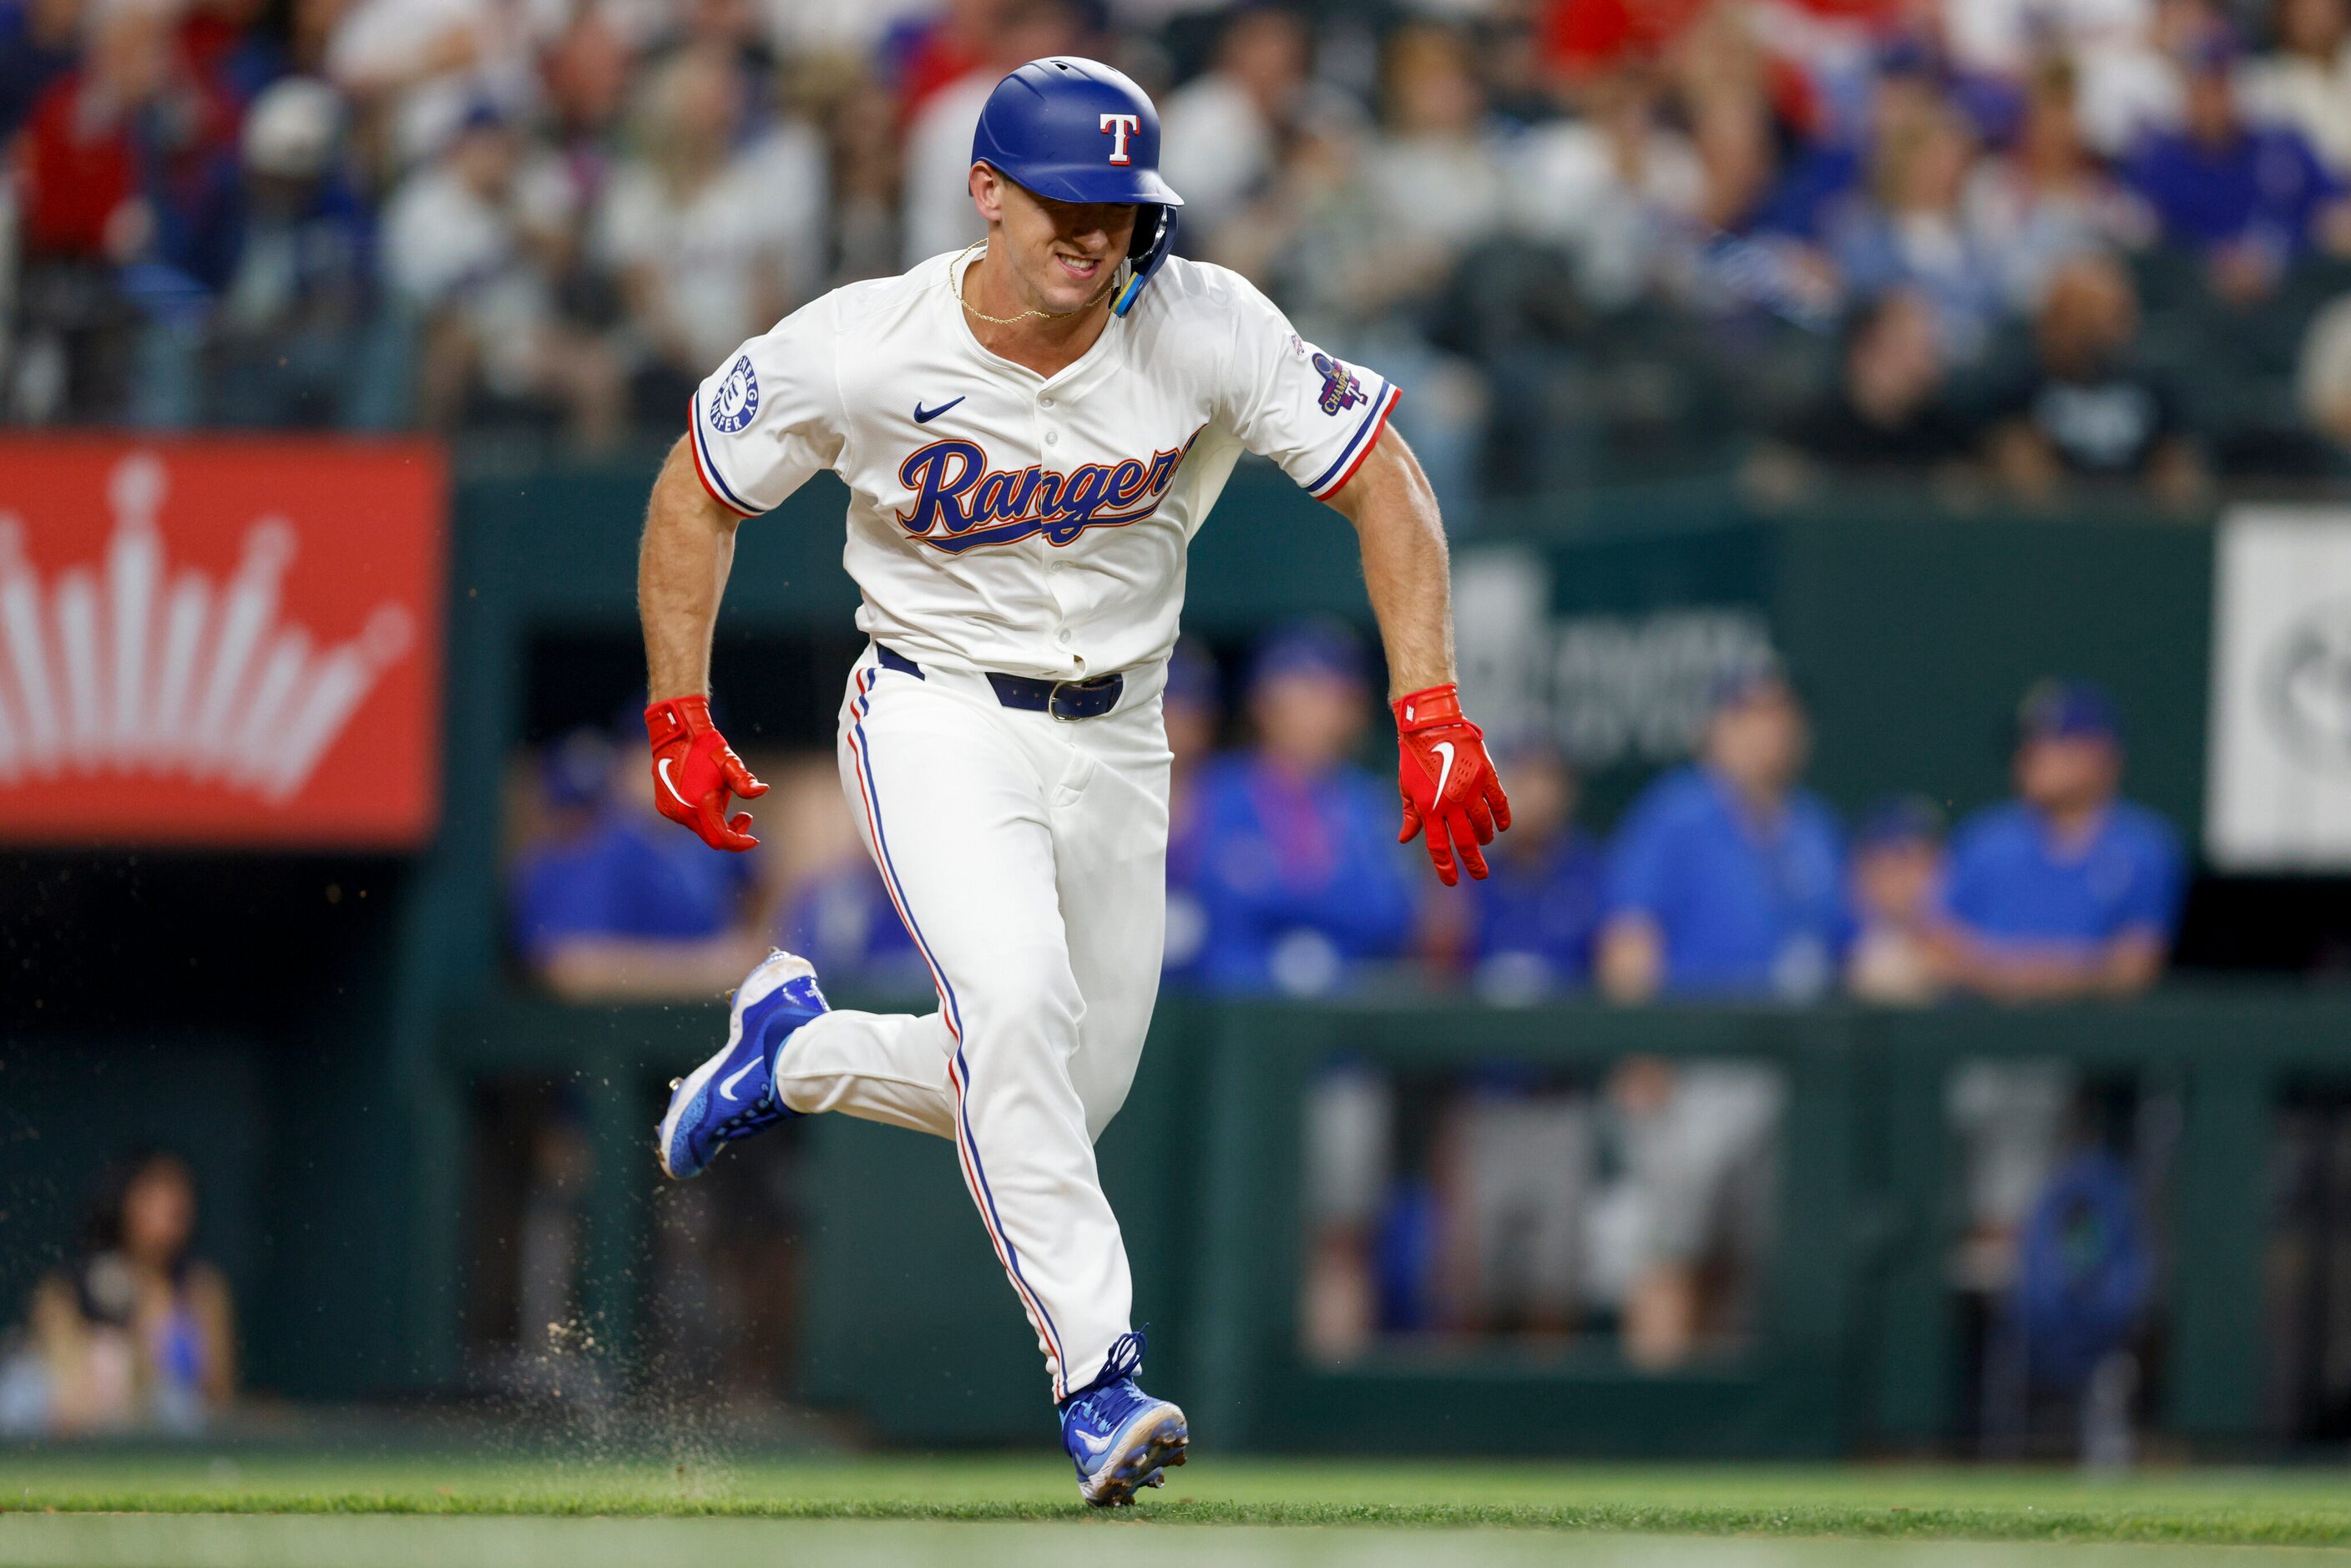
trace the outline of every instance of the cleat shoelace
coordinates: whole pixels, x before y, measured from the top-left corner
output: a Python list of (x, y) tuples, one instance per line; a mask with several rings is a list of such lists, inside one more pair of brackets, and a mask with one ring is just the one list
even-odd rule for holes
[(1109, 1349), (1102, 1373), (1098, 1375), (1097, 1383), (1106, 1385), (1140, 1374), (1147, 1342), (1144, 1331), (1129, 1331), (1117, 1338)]

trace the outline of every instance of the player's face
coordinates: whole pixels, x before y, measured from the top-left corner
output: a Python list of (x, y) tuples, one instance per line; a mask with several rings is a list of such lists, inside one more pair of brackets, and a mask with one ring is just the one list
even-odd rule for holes
[(1316, 671), (1296, 671), (1261, 678), (1251, 696), (1252, 715), (1262, 746), (1300, 773), (1317, 775), (1351, 753), (1365, 722), (1366, 694), (1360, 683)]
[(2121, 754), (2110, 741), (2095, 737), (2044, 737), (2027, 741), (2016, 757), (2018, 792), (2032, 803), (2052, 811), (2081, 810), (2101, 804), (2115, 793), (2119, 781)]
[(1566, 828), (1574, 810), (1576, 789), (1574, 779), (1556, 756), (1541, 749), (1528, 749), (1508, 758), (1499, 768), (1507, 777), (1512, 819), (1512, 836), (1502, 841), (1517, 849), (1549, 845)]
[(1902, 841), (1874, 846), (1857, 857), (1853, 878), (1858, 900), (1868, 914), (1891, 921), (1909, 921), (1925, 909), (1939, 878), (1941, 856), (1937, 845), (1928, 841)]
[(1792, 693), (1775, 685), (1768, 685), (1721, 709), (1712, 718), (1708, 738), (1708, 757), (1714, 766), (1747, 789), (1773, 793), (1792, 783), (1802, 769), (1810, 739), (1804, 716)]
[(124, 1195), (121, 1221), (124, 1248), (141, 1260), (162, 1263), (175, 1260), (185, 1249), (193, 1229), (195, 1206), (194, 1189), (186, 1171), (173, 1160), (165, 1159), (150, 1166), (130, 1186)]
[(1133, 204), (1065, 203), (1043, 197), (999, 177), (983, 164), (974, 173), (974, 194), (990, 225), (992, 244), (999, 235), (1014, 276), (1036, 308), (1060, 313), (1077, 308), (1103, 293), (1111, 277), (1130, 250), (1137, 212)]

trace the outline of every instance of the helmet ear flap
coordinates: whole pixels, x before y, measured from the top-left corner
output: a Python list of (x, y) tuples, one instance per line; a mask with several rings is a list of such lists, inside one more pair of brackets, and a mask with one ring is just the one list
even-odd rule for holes
[(1169, 205), (1147, 204), (1138, 207), (1136, 226), (1129, 255), (1133, 268), (1131, 278), (1112, 307), (1114, 316), (1126, 315), (1142, 290), (1170, 255), (1178, 223), (1178, 209)]

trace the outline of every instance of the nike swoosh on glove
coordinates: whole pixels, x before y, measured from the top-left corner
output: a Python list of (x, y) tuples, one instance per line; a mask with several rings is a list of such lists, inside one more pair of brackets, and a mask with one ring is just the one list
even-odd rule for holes
[(691, 696), (653, 703), (644, 713), (652, 747), (655, 803), (662, 815), (690, 828), (713, 848), (747, 852), (759, 841), (748, 832), (752, 819), (747, 811), (726, 819), (729, 792), (747, 800), (765, 794), (769, 788), (752, 774), (712, 723), (705, 697)]
[(1489, 869), (1479, 848), (1510, 825), (1510, 806), (1484, 745), (1482, 730), (1464, 718), (1456, 685), (1448, 684), (1400, 696), (1392, 703), (1399, 737), (1399, 777), (1403, 810), (1399, 843), (1425, 831), (1427, 850), (1439, 878), (1447, 887), (1458, 883), (1455, 850), (1473, 878), (1485, 879)]

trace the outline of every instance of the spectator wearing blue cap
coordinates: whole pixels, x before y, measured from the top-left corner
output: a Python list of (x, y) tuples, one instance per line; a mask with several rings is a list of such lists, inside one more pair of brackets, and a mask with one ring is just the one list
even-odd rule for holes
[(1655, 780), (1627, 812), (1612, 857), (1597, 967), (1601, 987), (1615, 1000), (1636, 1001), (1665, 994), (1807, 999), (1820, 996), (1833, 983), (1848, 929), (1838, 830), (1826, 805), (1796, 783), (1809, 752), (1808, 725), (1800, 701), (1778, 665), (1762, 661), (1730, 671), (1719, 684), (1698, 762)]
[(1179, 642), (1170, 656), (1162, 700), (1164, 723), (1171, 756), (1167, 866), (1169, 889), (1164, 967), (1164, 982), (1180, 987), (1196, 985), (1208, 930), (1198, 887), (1205, 847), (1201, 799), (1201, 773), (1212, 756), (1221, 716), (1217, 670), (1214, 660), (1189, 639)]
[(2127, 164), (2127, 179), (2156, 214), (2165, 240), (2205, 254), (2214, 287), (2230, 299), (2245, 302), (2268, 296), (2291, 262), (2316, 242), (2339, 240), (2343, 227), (2343, 188), (2300, 131), (2285, 124), (2251, 124), (2237, 102), (2238, 49), (2227, 28), (2215, 26), (2189, 50), (2181, 127), (2148, 137)]
[(668, 828), (653, 810), (650, 774), (637, 764), (635, 751), (592, 729), (575, 732), (545, 753), (538, 771), (546, 832), (517, 860), (509, 887), (515, 946), (526, 967), (550, 990), (569, 1000), (714, 996), (725, 990), (765, 949), (742, 919), (753, 868), (746, 859), (713, 850)]
[(2184, 872), (2181, 850), (2170, 826), (2154, 812), (2118, 798), (2124, 752), (2115, 710), (2103, 690), (2084, 681), (2050, 681), (2032, 687), (2019, 710), (2015, 800), (1982, 810), (1964, 823), (1953, 840), (1944, 909), (1953, 927), (1953, 965), (1958, 984), (1988, 996), (2012, 1000), (2136, 993), (2159, 977), (2177, 924)]
[(1396, 955), (1409, 936), (1413, 911), (1394, 838), (1394, 789), (1350, 763), (1368, 713), (1361, 644), (1343, 628), (1308, 623), (1271, 632), (1254, 660), (1248, 704), (1256, 737), (1252, 750), (1212, 763), (1200, 780), (1196, 891), (1207, 933), (1196, 972), (1203, 988), (1225, 994), (1325, 995), (1342, 988), (1361, 965)]
[(1938, 900), (1943, 873), (1944, 818), (1932, 802), (1917, 796), (1886, 800), (1872, 810), (1855, 835), (1851, 852), (1850, 894), (1857, 929), (1846, 962), (1846, 988), (1858, 998), (1886, 1003), (1914, 1005), (1935, 1000), (1947, 984), (1939, 935)]
[(1548, 747), (1513, 747), (1499, 759), (1511, 779), (1512, 829), (1489, 850), (1489, 877), (1467, 884), (1467, 898), (1440, 900), (1431, 910), (1430, 945), (1438, 959), (1466, 969), (1479, 992), (1491, 1001), (1512, 1004), (1589, 986), (1605, 888), (1606, 859), (1598, 844), (1573, 821), (1579, 783), (1562, 758)]

